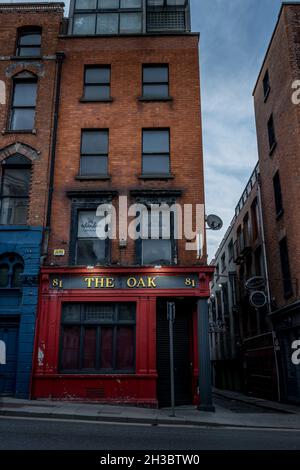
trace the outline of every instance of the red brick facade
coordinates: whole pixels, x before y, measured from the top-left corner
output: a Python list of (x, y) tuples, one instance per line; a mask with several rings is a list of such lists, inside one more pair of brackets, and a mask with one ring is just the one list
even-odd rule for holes
[[(299, 125), (300, 107), (292, 103), (292, 83), (300, 77), (298, 50), (300, 42), (299, 28), (300, 16), (299, 6), (286, 5), (283, 9), (260, 75), (254, 94), (262, 190), (263, 210), (264, 214), (271, 287), (272, 294), (278, 307), (291, 303), (299, 296), (296, 280), (300, 279), (300, 221), (298, 215), (297, 203), (300, 192), (300, 152)], [(279, 247), (280, 240), (286, 236), (288, 243), (291, 277), (293, 281), (293, 295), (287, 300), (283, 294)], [(280, 177), (284, 214), (276, 221), (276, 215), (273, 185), (273, 177), (278, 170)], [(273, 114), (275, 133), (277, 145), (271, 156), (270, 154), (267, 126), (268, 118)], [(270, 94), (264, 101), (263, 85), (262, 81), (268, 69), (270, 80)]]
[[(18, 8), (14, 5), (0, 5), (0, 19), (1, 23), (0, 34), (1, 53), (0, 68), (0, 78), (5, 82), (6, 104), (0, 106), (0, 128), (1, 132), (0, 141), (0, 162), (10, 155), (18, 151), (28, 157), (32, 163), (31, 191), (27, 224), (33, 226), (44, 226), (46, 222), (46, 213), (48, 197), (49, 169), (53, 120), (53, 108), (55, 88), (56, 60), (58, 37), (63, 16), (63, 7), (59, 4), (50, 4), (42, 6), (23, 5)], [(13, 85), (13, 77), (17, 74), (25, 71), (30, 72), (38, 77), (37, 103), (34, 130), (28, 132), (8, 131), (8, 119), (11, 102)], [(42, 27), (42, 35), (41, 58), (31, 59), (16, 57), (16, 48), (18, 27), (37, 26)]]
[[(291, 359), (293, 342), (300, 334), (299, 293), (300, 267), (300, 223), (298, 205), (300, 190), (300, 139), (299, 135), (300, 105), (293, 102), (292, 97), (295, 90), (291, 85), (300, 78), (299, 46), (300, 42), (299, 26), (300, 22), (300, 6), (295, 4), (283, 4), (278, 21), (271, 41), (254, 91), (254, 96), (261, 182), (262, 202), (265, 230), (266, 246), (271, 296), (271, 316), (276, 334), (277, 353), (280, 377), (280, 400), (300, 402), (300, 386), (299, 375)], [(271, 149), (268, 134), (268, 120), (273, 116), (275, 143)], [(282, 252), (279, 247), (286, 241), (288, 256), (284, 250), (284, 262), (286, 269), (282, 269)], [(278, 194), (278, 173), (281, 187), (281, 199), (279, 196), (279, 213), (275, 195)], [(269, 76), (269, 91), (266, 86), (266, 72)], [(274, 192), (273, 181), (276, 174), (277, 188)]]
[[(180, 189), (183, 193), (180, 203), (204, 204), (203, 166), (202, 159), (202, 135), (200, 113), (198, 34), (175, 36), (101, 37), (85, 38), (65, 37), (60, 39), (59, 48), (65, 52), (66, 58), (63, 66), (55, 180), (52, 219), (52, 227), (47, 264), (69, 265), (69, 252), (71, 201), (66, 195), (67, 190), (115, 190), (120, 195), (128, 195), (131, 189)], [(78, 180), (80, 159), (80, 141), (82, 128), (109, 128), (109, 143), (108, 172), (111, 178), (106, 181)], [(142, 128), (170, 128), (170, 154), (172, 179), (164, 180), (143, 180), (139, 178), (141, 174)], [(111, 94), (113, 101), (106, 103), (94, 103), (80, 102), (83, 92), (84, 66), (90, 64), (111, 65)], [(142, 66), (144, 64), (169, 64), (169, 77), (171, 101), (161, 102), (143, 102), (138, 99), (142, 93)], [(112, 251), (112, 264), (130, 265), (134, 264), (134, 241), (129, 240), (127, 248), (120, 250), (117, 242), (113, 242)], [(199, 262), (194, 251), (186, 252), (184, 240), (179, 242), (179, 265), (190, 265), (203, 264), (205, 257)], [(53, 258), (53, 250), (58, 248), (65, 249), (65, 256), (61, 258)]]

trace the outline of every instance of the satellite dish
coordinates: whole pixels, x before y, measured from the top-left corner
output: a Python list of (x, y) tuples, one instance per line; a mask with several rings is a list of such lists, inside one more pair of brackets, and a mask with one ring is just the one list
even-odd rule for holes
[(223, 222), (219, 216), (211, 214), (213, 215), (208, 215), (206, 218), (206, 222), (210, 230), (216, 231), (221, 230), (223, 226)]
[(245, 282), (245, 288), (248, 290), (260, 290), (265, 288), (265, 278), (260, 276), (256, 276), (249, 279)]
[(249, 301), (251, 306), (257, 309), (262, 308), (267, 304), (267, 299), (266, 294), (262, 291), (255, 291), (251, 293)]

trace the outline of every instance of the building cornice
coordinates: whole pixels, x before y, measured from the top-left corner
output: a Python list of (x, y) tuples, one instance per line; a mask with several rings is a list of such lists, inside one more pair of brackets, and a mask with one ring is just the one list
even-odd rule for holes
[(14, 12), (19, 11), (23, 12), (42, 11), (42, 12), (51, 11), (59, 12), (63, 13), (65, 4), (64, 3), (44, 2), (32, 3), (28, 3), (0, 4), (0, 13), (5, 12)]

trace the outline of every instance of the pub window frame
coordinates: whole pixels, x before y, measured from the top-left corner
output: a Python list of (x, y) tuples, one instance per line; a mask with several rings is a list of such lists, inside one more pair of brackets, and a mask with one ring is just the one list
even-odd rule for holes
[[(143, 64), (142, 69), (142, 97), (143, 99), (152, 100), (159, 100), (170, 99), (170, 77), (169, 64), (164, 63), (160, 64), (157, 63), (153, 64)], [(145, 81), (145, 71), (148, 69), (154, 69), (156, 68), (165, 68), (167, 71), (167, 81), (153, 81), (151, 82)], [(149, 86), (150, 85), (167, 85), (167, 94), (162, 96), (153, 94), (154, 95), (151, 95), (145, 94), (145, 87)]]
[[(143, 261), (143, 241), (144, 241), (142, 237), (137, 238), (135, 246), (136, 252), (136, 260), (138, 265), (145, 266), (151, 266), (160, 265), (169, 266), (173, 266), (177, 264), (177, 251), (178, 253), (177, 245), (177, 241), (175, 235), (175, 229), (176, 225), (175, 223), (176, 219), (176, 215), (172, 210), (170, 213), (170, 236), (171, 254), (171, 258), (170, 263), (166, 263), (161, 260), (157, 260), (157, 262), (154, 262), (145, 264)], [(151, 208), (152, 202), (143, 202), (143, 205), (147, 208), (148, 214), (148, 221), (149, 223), (148, 228), (150, 231), (150, 220), (149, 213), (151, 213)], [(158, 239), (152, 239), (158, 242), (161, 240), (168, 240), (161, 237)], [(170, 203), (166, 202), (170, 206), (171, 206), (176, 202)], [(166, 203), (165, 201), (159, 201), (162, 203)], [(160, 225), (160, 231), (161, 229), (161, 223)]]
[[(16, 253), (6, 253), (0, 256), (0, 272), (3, 267), (7, 267), (7, 280), (6, 285), (0, 285), (0, 289), (22, 289), (22, 275), (24, 271), (25, 266), (24, 265), (24, 261), (21, 256)], [(18, 274), (17, 270), (18, 268), (22, 268), (21, 269)]]
[[(70, 233), (70, 254), (69, 259), (70, 265), (75, 266), (86, 266), (90, 264), (80, 265), (77, 264), (77, 250), (78, 230), (79, 212), (84, 211), (88, 212), (91, 211), (96, 211), (99, 205), (102, 204), (111, 203), (111, 200), (106, 200), (101, 200), (93, 201), (81, 200), (83, 201), (77, 200), (72, 202), (71, 216)], [(97, 266), (109, 265), (111, 261), (111, 241), (108, 236), (104, 241), (105, 245), (105, 263), (97, 264)]]
[[(111, 65), (85, 65), (84, 68), (83, 92), (82, 100), (87, 101), (94, 101), (98, 102), (105, 101), (111, 101)], [(107, 82), (103, 81), (95, 82), (87, 82), (87, 71), (92, 69), (97, 69), (108, 70), (109, 72), (109, 81)], [(86, 96), (86, 92), (88, 88), (94, 86), (98, 86), (99, 88), (104, 87), (108, 87), (109, 92), (107, 97), (90, 98)]]
[(277, 170), (273, 178), (273, 181), (274, 199), (276, 216), (277, 220), (283, 215), (284, 211), (283, 201), (282, 194), (282, 188), (281, 183), (279, 170)]
[[(142, 131), (142, 175), (148, 177), (155, 176), (153, 177), (161, 176), (165, 177), (167, 176), (171, 176), (171, 135), (170, 128), (143, 128)], [(144, 137), (147, 132), (168, 132), (168, 152), (149, 152), (144, 150)], [(145, 159), (153, 157), (156, 157), (159, 156), (163, 158), (168, 159), (168, 171), (164, 172), (154, 171), (152, 172), (144, 171), (144, 167)]]
[[(37, 58), (41, 57), (42, 41), (42, 27), (38, 26), (24, 26), (26, 27), (22, 27), (18, 28), (17, 33), (17, 38), (15, 52), (16, 50), (16, 56), (19, 57), (32, 57)], [(40, 44), (34, 44), (34, 43), (22, 45), (21, 42), (23, 37), (28, 36), (29, 35), (34, 35), (39, 36), (40, 40)], [(39, 54), (34, 54), (22, 55), (21, 53), (21, 49), (38, 49)]]
[[(118, 7), (104, 8), (100, 8), (100, 0), (96, 0), (96, 7), (91, 9), (85, 8), (80, 9), (76, 8), (76, 0), (74, 3), (73, 13), (72, 28), (72, 34), (81, 36), (90, 35), (121, 35), (142, 34), (144, 29), (144, 17), (143, 0), (140, 1), (140, 7), (121, 7), (121, 0), (118, 3)], [(108, 15), (112, 14), (117, 16), (117, 27), (115, 32), (105, 33), (98, 32), (98, 27), (99, 17), (104, 14)], [(127, 14), (138, 14), (140, 18), (140, 29), (133, 31), (129, 31), (123, 32), (121, 25), (121, 15), (125, 16)], [(75, 32), (75, 25), (76, 17), (79, 17), (83, 15), (93, 17), (94, 23), (93, 28), (93, 32), (83, 33)]]
[[(108, 173), (109, 157), (109, 129), (106, 128), (102, 129), (87, 128), (81, 130), (80, 153), (80, 162), (79, 177), (108, 177), (109, 171)], [(107, 152), (105, 153), (95, 152), (97, 153), (87, 153), (83, 152), (83, 137), (84, 133), (88, 134), (105, 133), (107, 137)], [(104, 173), (98, 172), (100, 173), (82, 173), (82, 160), (86, 157), (91, 157), (96, 158), (98, 157), (102, 159), (105, 158), (106, 160), (106, 172)]]
[[(5, 225), (12, 226), (22, 226), (27, 225), (28, 217), (28, 213), (30, 201), (30, 189), (32, 174), (32, 162), (26, 157), (21, 154), (17, 153), (13, 155), (2, 161), (0, 167), (1, 171), (0, 188), (0, 227)], [(17, 196), (7, 195), (4, 194), (5, 174), (7, 170), (27, 170), (29, 174), (28, 180), (27, 182), (28, 186), (26, 195)], [(26, 200), (25, 211), (26, 211), (25, 218), (25, 223), (9, 223), (6, 221), (3, 225), (1, 222), (2, 218), (3, 202), (7, 198), (12, 199)]]
[[(136, 373), (136, 335), (137, 313), (137, 307), (136, 302), (132, 301), (118, 302), (100, 301), (102, 302), (66, 302), (62, 303), (60, 327), (59, 354), (59, 360), (58, 364), (60, 373), (65, 374), (75, 374), (104, 375), (118, 374), (131, 375)], [(121, 326), (130, 326), (133, 330), (133, 365), (132, 369), (116, 369), (117, 346), (116, 342), (117, 328)], [(66, 369), (62, 368), (63, 350), (64, 326), (79, 326), (80, 330), (79, 345), (79, 369)], [(113, 328), (112, 353), (113, 368), (105, 368), (97, 367), (100, 363), (101, 329), (102, 328)], [(97, 304), (113, 305), (113, 320), (88, 321), (84, 319), (84, 307), (88, 304)], [(96, 336), (96, 361), (95, 368), (84, 368), (84, 352), (85, 330), (94, 327), (97, 331)], [(71, 305), (69, 304), (79, 305), (80, 315), (80, 321), (63, 321), (63, 311), (64, 305)], [(132, 313), (134, 313), (134, 320), (118, 320), (119, 312), (118, 307), (123, 304), (130, 304), (132, 307)]]
[[(10, 104), (8, 116), (7, 128), (10, 132), (19, 133), (32, 133), (35, 128), (36, 118), (36, 113), (38, 93), (38, 77), (30, 72), (25, 71), (15, 75), (12, 79), (12, 84), (10, 100)], [(31, 84), (35, 85), (35, 105), (15, 105), (14, 102), (16, 94), (16, 87), (23, 84)], [(13, 128), (14, 110), (33, 110), (34, 112), (32, 126), (25, 128)]]
[(276, 137), (275, 127), (274, 123), (274, 119), (273, 114), (271, 114), (267, 123), (268, 138), (269, 144), (269, 155), (271, 156), (277, 144)]

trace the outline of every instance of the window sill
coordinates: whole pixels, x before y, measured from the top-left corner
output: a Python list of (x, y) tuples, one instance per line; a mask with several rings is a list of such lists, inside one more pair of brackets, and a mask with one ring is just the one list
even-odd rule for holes
[(110, 103), (114, 101), (112, 97), (105, 99), (92, 99), (81, 97), (79, 100), (79, 102), (86, 103)]
[(270, 147), (269, 156), (271, 157), (273, 154), (277, 146), (277, 142), (274, 142), (271, 148)]
[(167, 97), (146, 97), (140, 96), (142, 97), (138, 97), (138, 101), (143, 102), (168, 102), (173, 101), (173, 98), (169, 96)]
[(264, 96), (264, 102), (265, 104), (267, 100), (271, 90), (271, 88), (269, 87), (265, 95)]
[(282, 218), (284, 213), (284, 209), (281, 209), (276, 215), (276, 221), (278, 221)]
[(32, 60), (41, 60), (44, 58), (40, 55), (38, 56), (10, 56), (10, 59), (15, 61)]
[(37, 133), (36, 129), (28, 130), (15, 130), (5, 129), (2, 131), (2, 135), (7, 134), (27, 134), (36, 135)]
[(112, 178), (108, 175), (88, 175), (84, 176), (79, 175), (75, 177), (75, 179), (80, 181), (81, 180), (85, 180), (83, 181), (90, 180), (109, 180)]
[(170, 174), (143, 174), (138, 176), (138, 179), (147, 180), (159, 179), (162, 180), (170, 180), (175, 178), (175, 176)]

